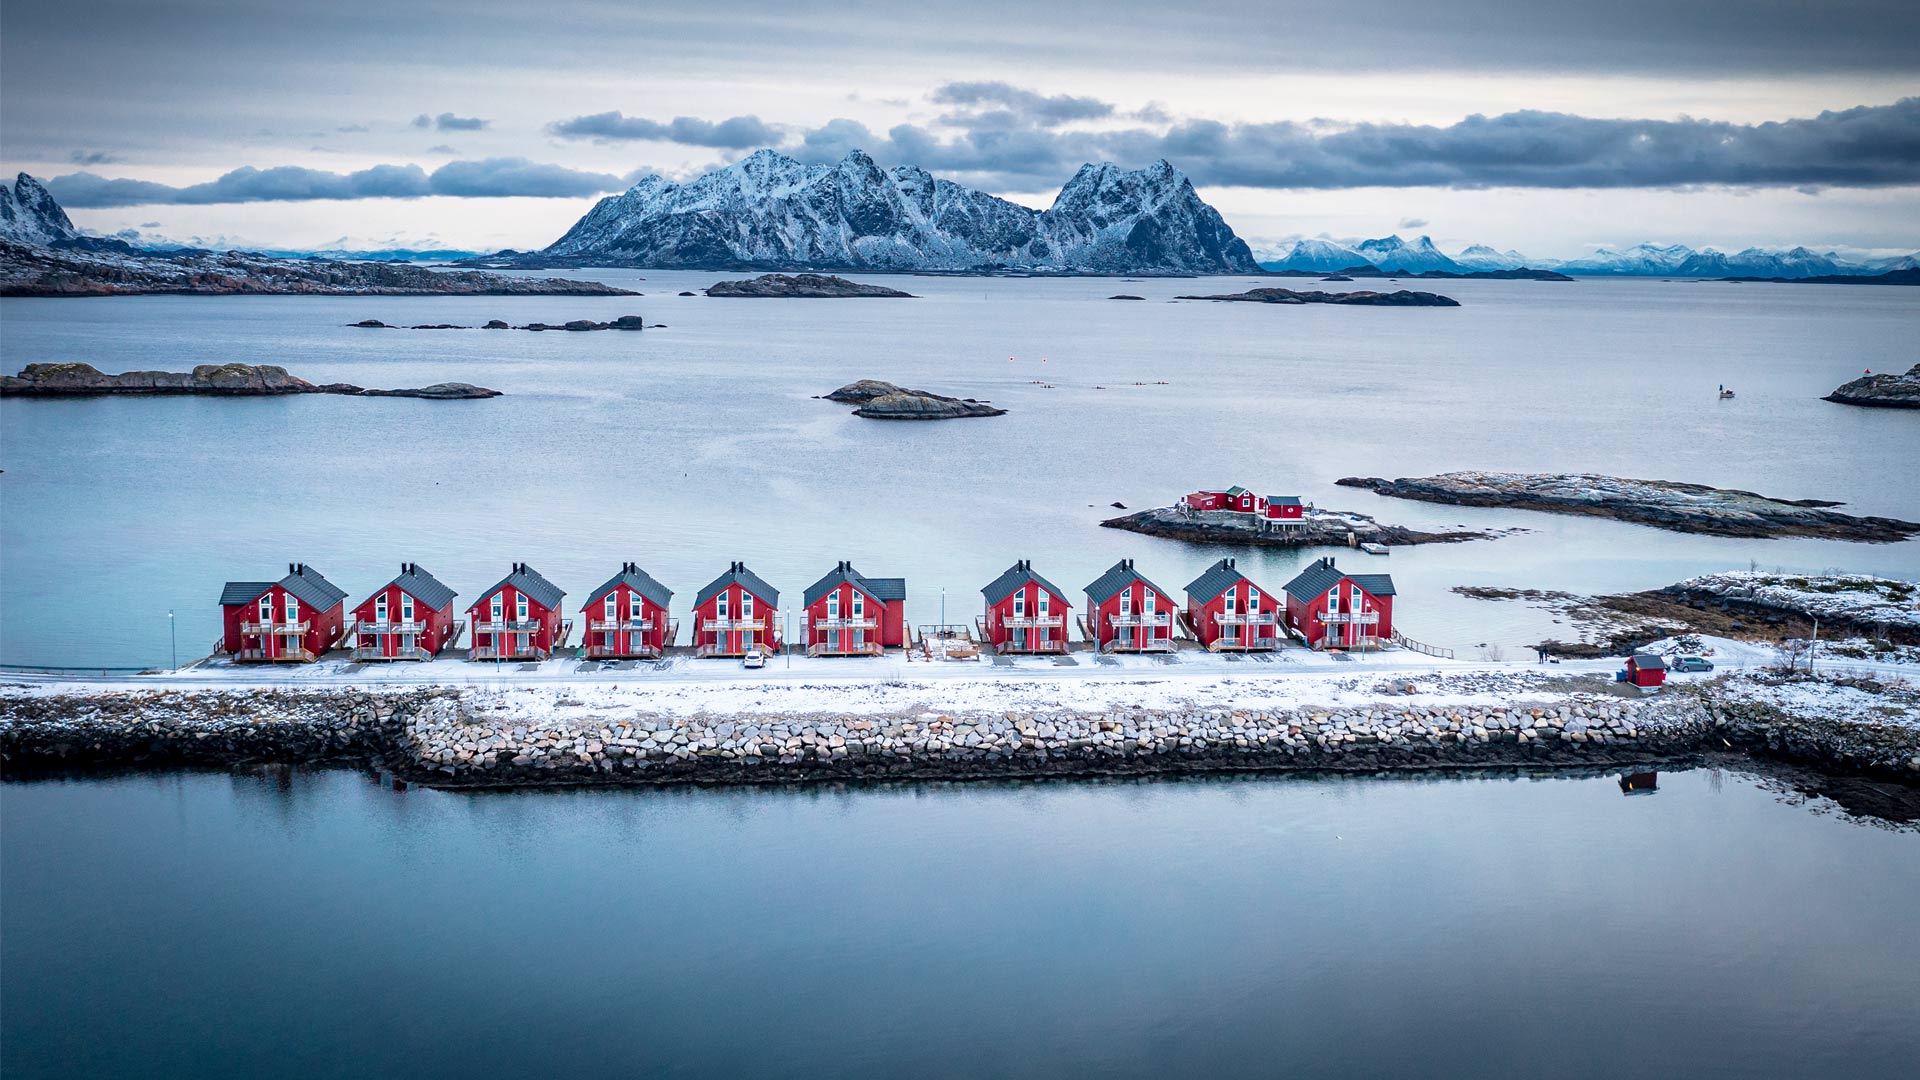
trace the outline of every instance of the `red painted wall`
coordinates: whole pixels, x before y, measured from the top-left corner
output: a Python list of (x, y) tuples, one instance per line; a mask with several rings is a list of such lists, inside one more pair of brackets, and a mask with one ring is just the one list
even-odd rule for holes
[(1276, 502), (1269, 502), (1265, 510), (1266, 516), (1270, 519), (1303, 519), (1304, 506), (1300, 504), (1283, 504)]
[[(1247, 580), (1241, 580), (1210, 601), (1202, 603), (1189, 594), (1187, 610), (1194, 624), (1199, 641), (1204, 646), (1209, 646), (1223, 634), (1216, 618), (1224, 612), (1227, 598), (1233, 596), (1237, 613), (1246, 614), (1252, 609), (1249, 597), (1255, 591), (1259, 592), (1258, 611), (1284, 617), (1280, 600), (1265, 589), (1260, 589)], [(1270, 629), (1271, 636), (1279, 637), (1283, 632), (1283, 627), (1277, 624)], [(1250, 627), (1242, 625), (1237, 628), (1244, 634)]]
[[(605, 592), (589, 599), (581, 610), (584, 643), (590, 646), (608, 645), (625, 654), (639, 654), (649, 650), (661, 651), (671, 644), (666, 638), (668, 612), (651, 600), (622, 581)], [(638, 596), (641, 603), (641, 619), (652, 626), (647, 630), (622, 630), (604, 631), (591, 629), (593, 622), (606, 620), (605, 598), (610, 595), (615, 598), (616, 620), (623, 621), (628, 619), (633, 598)]]
[[(264, 638), (242, 635), (240, 628), (242, 622), (259, 621), (259, 597), (243, 605), (223, 605), (223, 648), (230, 653), (236, 653), (245, 648), (263, 648), (275, 656), (282, 647), (279, 639), (269, 635)], [(318, 658), (342, 638), (344, 623), (343, 603), (337, 602), (328, 609), (318, 611), (304, 604), (300, 604), (299, 619), (310, 622), (310, 628), (302, 640), (302, 647)], [(289, 596), (284, 588), (276, 584), (261, 595), (271, 597), (273, 621), (285, 621)]]
[[(1095, 631), (1095, 648), (1103, 648), (1119, 634), (1129, 634), (1131, 647), (1137, 648), (1148, 643), (1149, 638), (1163, 640), (1170, 638), (1172, 633), (1172, 620), (1177, 607), (1167, 595), (1149, 587), (1143, 580), (1135, 579), (1123, 589), (1116, 592), (1103, 603), (1096, 604), (1088, 597), (1089, 622)], [(1110, 620), (1119, 613), (1122, 597), (1128, 597), (1133, 615), (1143, 614), (1144, 598), (1150, 592), (1155, 598), (1154, 615), (1167, 617), (1166, 625), (1111, 627)]]
[[(1304, 632), (1311, 647), (1320, 648), (1328, 626), (1323, 621), (1327, 597), (1324, 591), (1308, 601), (1302, 601), (1287, 593), (1287, 625)], [(1391, 640), (1393, 596), (1375, 596), (1362, 590), (1363, 609), (1380, 612), (1379, 622), (1371, 630), (1371, 635), (1384, 640)], [(1337, 586), (1340, 592), (1343, 611), (1348, 606), (1352, 583), (1349, 578), (1342, 577)], [(1347, 624), (1340, 627), (1347, 644), (1352, 644), (1354, 635), (1368, 628)]]
[[(843, 582), (832, 591), (823, 595), (806, 609), (807, 618), (806, 645), (810, 647), (826, 644), (830, 633), (829, 629), (814, 629), (814, 623), (827, 618), (829, 599), (838, 595), (840, 618), (852, 618), (852, 596), (858, 592), (863, 596), (864, 616), (876, 620), (875, 630), (866, 632), (868, 641), (877, 641), (884, 647), (902, 647), (905, 643), (903, 603), (882, 601), (857, 589), (851, 583)], [(841, 629), (842, 646), (846, 645), (856, 631)]]
[[(416, 638), (416, 644), (431, 654), (438, 654), (448, 642), (454, 620), (451, 600), (444, 608), (435, 610), (415, 596), (414, 601), (415, 621), (425, 624), (424, 631)], [(353, 622), (375, 622), (376, 601), (384, 594), (388, 604), (388, 622), (402, 621), (402, 595), (406, 591), (396, 584), (391, 584), (371, 595), (353, 611)], [(401, 645), (401, 634), (383, 634), (378, 636), (379, 651), (383, 656), (397, 656)]]
[[(497, 643), (489, 640), (483, 642), (479, 626), (482, 622), (491, 622), (491, 600), (496, 595), (502, 597), (501, 622), (517, 622), (516, 610), (520, 591), (509, 585), (499, 588), (483, 596), (467, 609), (473, 636), (471, 640), (474, 647), (490, 646)], [(537, 623), (536, 629), (526, 632), (532, 645), (545, 652), (551, 652), (559, 629), (560, 613), (541, 604), (533, 597), (527, 596), (527, 620)], [(512, 634), (497, 635), (511, 640)]]
[(1014, 591), (997, 604), (987, 605), (985, 611), (986, 634), (990, 643), (997, 647), (1003, 646), (1014, 639), (1016, 631), (1003, 625), (1005, 619), (1014, 617), (1015, 597), (1021, 597), (1026, 617), (1031, 618), (1038, 616), (1038, 597), (1045, 592), (1049, 597), (1048, 617), (1061, 619), (1060, 626), (1043, 631), (1039, 628), (1028, 628), (1030, 642), (1037, 638), (1051, 639), (1056, 637), (1064, 644), (1069, 638), (1068, 629), (1073, 612), (1071, 607), (1062, 595), (1049, 591), (1031, 580)]
[[(710, 631), (704, 626), (715, 619), (718, 605), (722, 596), (727, 597), (729, 621), (740, 618), (741, 595), (747, 591), (740, 584), (734, 583), (694, 608), (693, 641), (695, 647), (719, 644), (725, 653), (740, 653), (745, 651), (747, 632), (740, 630)], [(777, 651), (781, 647), (779, 615), (777, 609), (755, 594), (753, 617), (764, 622), (758, 641)]]

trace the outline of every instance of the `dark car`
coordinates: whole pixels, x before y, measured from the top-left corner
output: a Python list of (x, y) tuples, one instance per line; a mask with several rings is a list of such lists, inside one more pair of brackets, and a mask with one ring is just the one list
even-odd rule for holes
[(1696, 656), (1681, 656), (1669, 663), (1669, 670), (1677, 672), (1708, 672), (1714, 670), (1714, 663), (1704, 658)]

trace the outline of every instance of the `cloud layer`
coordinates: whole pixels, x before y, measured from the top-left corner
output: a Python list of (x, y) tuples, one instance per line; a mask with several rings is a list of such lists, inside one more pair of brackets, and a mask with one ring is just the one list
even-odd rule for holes
[(474, 197), (583, 197), (620, 189), (625, 181), (611, 174), (587, 172), (515, 157), (450, 162), (429, 173), (417, 165), (380, 165), (348, 174), (291, 166), (262, 169), (242, 167), (209, 182), (181, 187), (130, 179), (110, 179), (84, 172), (54, 177), (47, 185), (61, 205), (71, 208), (99, 208), (154, 204), (205, 204), (441, 196)]
[(630, 118), (618, 110), (581, 116), (547, 125), (549, 133), (565, 138), (590, 139), (603, 142), (637, 140), (650, 140), (721, 149), (748, 150), (776, 144), (783, 138), (782, 130), (762, 121), (756, 116), (737, 116), (716, 122), (690, 117), (677, 117), (665, 123), (634, 117)]

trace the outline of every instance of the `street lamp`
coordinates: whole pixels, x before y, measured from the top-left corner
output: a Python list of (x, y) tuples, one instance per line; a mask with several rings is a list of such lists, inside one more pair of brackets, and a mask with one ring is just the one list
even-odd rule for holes
[(172, 670), (178, 671), (177, 652), (177, 635), (175, 613), (170, 609), (168, 613), (172, 659)]

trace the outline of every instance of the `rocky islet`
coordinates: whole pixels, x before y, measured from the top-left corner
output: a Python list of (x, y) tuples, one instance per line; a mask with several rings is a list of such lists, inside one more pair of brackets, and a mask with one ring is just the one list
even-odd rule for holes
[(115, 375), (104, 373), (87, 363), (30, 363), (16, 376), (0, 376), (0, 397), (77, 397), (129, 395), (275, 396), (298, 394), (325, 394), (368, 397), (401, 397), (447, 400), (479, 399), (501, 396), (499, 391), (460, 382), (443, 382), (420, 388), (372, 389), (345, 383), (315, 384), (291, 375), (283, 366), (238, 363), (198, 365), (191, 372), (133, 371)]

